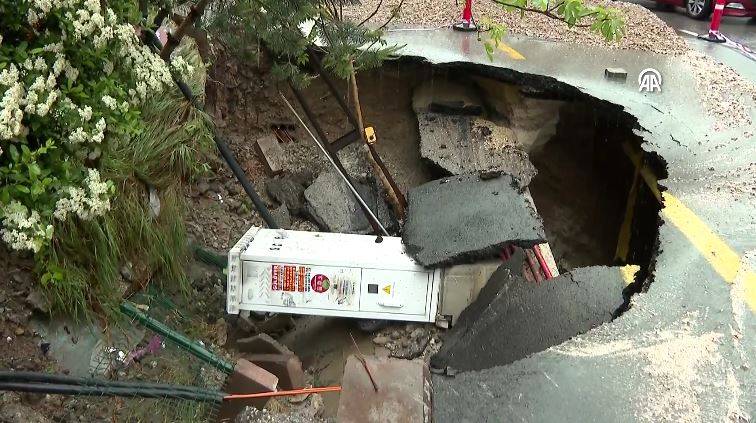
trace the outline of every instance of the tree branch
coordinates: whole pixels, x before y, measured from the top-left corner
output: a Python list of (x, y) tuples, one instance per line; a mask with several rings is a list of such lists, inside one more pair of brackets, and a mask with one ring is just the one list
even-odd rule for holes
[(363, 25), (373, 17), (376, 15), (380, 8), (383, 2), (383, 0), (379, 0), (378, 4), (373, 12), (360, 22), (357, 26), (361, 26)]
[(199, 19), (204, 12), (205, 8), (211, 0), (199, 0), (197, 4), (190, 7), (190, 11), (178, 27), (175, 33), (169, 33), (168, 36), (167, 41), (160, 53), (160, 57), (164, 60), (168, 62), (172, 53), (179, 45), (181, 40), (188, 30), (193, 26), (195, 21)]
[[(528, 7), (523, 7), (507, 3), (500, 0), (492, 0), (496, 3), (502, 6), (506, 6), (510, 7), (527, 12), (531, 12), (539, 14), (544, 15), (552, 19), (560, 21), (566, 23), (566, 20), (562, 17), (561, 17), (550, 12), (555, 9), (542, 10)], [(574, 27), (583, 28), (592, 26), (589, 24), (576, 24), (572, 26)], [(599, 13), (596, 10), (587, 14), (581, 16), (577, 19), (579, 19)], [(558, 7), (558, 5), (554, 7)], [(607, 19), (603, 19), (603, 21)]]

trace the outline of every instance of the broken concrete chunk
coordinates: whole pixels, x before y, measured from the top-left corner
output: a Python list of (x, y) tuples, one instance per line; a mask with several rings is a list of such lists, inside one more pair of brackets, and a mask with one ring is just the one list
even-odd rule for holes
[(479, 88), (487, 94), (486, 101), (491, 110), (492, 120), (500, 120), (507, 125), (514, 135), (520, 148), (529, 153), (539, 150), (555, 135), (561, 107), (568, 103), (560, 100), (541, 99), (528, 97), (528, 93), (524, 91), (524, 87), (498, 81), (489, 78), (473, 77)]
[(345, 366), (336, 422), (345, 423), (403, 423), (430, 422), (432, 413), (430, 375), (426, 364), (421, 360), (407, 360), (372, 357), (365, 357), (366, 364), (378, 388), (376, 392), (365, 368), (360, 360), (354, 356), (350, 356)]
[(282, 205), (277, 208), (272, 210), (271, 209), (271, 214), (276, 222), (280, 228), (285, 229), (291, 229), (292, 223), (291, 215), (286, 205)]
[(277, 175), (283, 171), (283, 162), (285, 155), (284, 151), (274, 134), (270, 134), (256, 139), (255, 146), (258, 154), (269, 176)]
[(460, 175), (433, 181), (410, 190), (408, 198), (408, 212), (402, 239), (409, 254), (424, 266), (440, 266), (494, 257), (507, 242), (529, 248), (544, 241), (545, 237), (542, 221), (513, 178), (509, 174), (482, 181), (477, 175)]
[[(457, 324), (448, 333), (438, 353), (431, 358), (431, 366), (440, 369), (451, 367), (459, 371), (482, 370), (511, 363), (558, 344), (611, 320), (624, 305), (623, 290), (625, 286), (619, 267), (596, 266), (577, 269), (541, 283), (530, 283), (513, 270), (509, 262), (496, 271), (474, 303), (463, 312)], [(512, 258), (511, 262), (524, 259), (520, 254)]]
[(244, 353), (259, 354), (293, 354), (293, 352), (267, 334), (263, 333), (250, 337), (237, 340), (236, 344), (239, 351)]
[(421, 156), (452, 175), (476, 172), (502, 172), (517, 177), (522, 186), (527, 186), (536, 173), (536, 169), (530, 161), (527, 153), (520, 148), (515, 139), (513, 133), (509, 129), (478, 118), (458, 115), (454, 116), (435, 113), (418, 113), (417, 117), (419, 127)]
[(298, 357), (292, 354), (249, 354), (244, 357), (256, 365), (264, 369), (277, 377), (279, 382), (279, 387), (286, 390), (303, 388), (306, 384), (306, 377), (302, 368), (302, 364)]
[(281, 204), (285, 205), (289, 210), (291, 214), (298, 215), (304, 212), (304, 195), (305, 187), (294, 175), (288, 175), (268, 180), (265, 184), (267, 193), (274, 199)]
[[(323, 229), (331, 232), (348, 233), (368, 233), (373, 230), (346, 183), (339, 175), (331, 170), (320, 175), (311, 186), (307, 188), (304, 194), (307, 211), (312, 217)], [(384, 200), (372, 189), (366, 185), (357, 183), (356, 188), (361, 195), (363, 199), (386, 228), (393, 226), (390, 211)]]

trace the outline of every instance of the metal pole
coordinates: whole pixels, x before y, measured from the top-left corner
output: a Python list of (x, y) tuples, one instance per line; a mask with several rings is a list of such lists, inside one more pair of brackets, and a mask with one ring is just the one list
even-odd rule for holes
[(290, 103), (282, 93), (279, 93), (284, 102), (319, 148), (326, 156), (333, 167), (334, 167), (345, 182), (365, 212), (369, 217), (378, 227), (384, 236), (388, 236), (390, 235), (373, 212), (368, 206), (357, 191), (349, 179), (336, 164), (326, 148), (311, 131)]
[(465, 6), (463, 10), (462, 18), (461, 22), (459, 22), (453, 25), (454, 30), (470, 32), (477, 31), (477, 27), (473, 21), (472, 14), (472, 0), (465, 0)]
[(700, 37), (708, 41), (720, 43), (727, 41), (725, 38), (719, 31), (721, 20), (725, 6), (725, 0), (717, 0), (714, 9), (709, 31), (707, 35)]

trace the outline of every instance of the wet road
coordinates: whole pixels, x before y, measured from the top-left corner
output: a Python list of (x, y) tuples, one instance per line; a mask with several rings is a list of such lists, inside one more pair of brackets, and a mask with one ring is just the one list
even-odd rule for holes
[[(708, 32), (710, 20), (701, 21), (690, 18), (685, 14), (684, 8), (678, 7), (673, 10), (663, 10), (657, 6), (654, 0), (627, 0), (646, 7), (652, 11), (661, 19), (676, 30), (695, 48), (730, 66), (743, 76), (756, 82), (756, 62), (742, 53), (729, 47), (697, 39), (693, 36), (682, 31), (687, 31), (699, 34), (704, 34)], [(744, 45), (752, 50), (756, 50), (756, 19), (724, 16), (719, 30), (730, 39)]]

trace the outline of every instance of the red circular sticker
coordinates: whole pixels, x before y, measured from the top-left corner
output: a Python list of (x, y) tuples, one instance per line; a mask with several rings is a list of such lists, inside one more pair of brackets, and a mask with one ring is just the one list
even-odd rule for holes
[(327, 276), (320, 274), (316, 274), (318, 275), (313, 276), (310, 281), (312, 290), (318, 293), (324, 293), (330, 288), (330, 282)]

